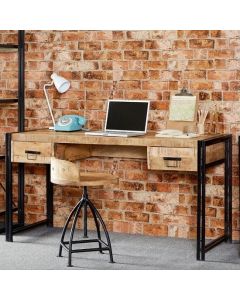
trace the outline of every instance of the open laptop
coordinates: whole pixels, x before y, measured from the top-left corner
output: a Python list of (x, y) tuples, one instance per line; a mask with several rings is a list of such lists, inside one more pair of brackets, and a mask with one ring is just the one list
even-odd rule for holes
[(108, 100), (107, 106), (107, 110), (105, 123), (105, 127), (104, 131), (90, 131), (85, 133), (87, 135), (115, 136), (126, 137), (142, 135), (146, 134), (147, 128), (148, 117), (149, 107), (149, 101), (141, 100)]

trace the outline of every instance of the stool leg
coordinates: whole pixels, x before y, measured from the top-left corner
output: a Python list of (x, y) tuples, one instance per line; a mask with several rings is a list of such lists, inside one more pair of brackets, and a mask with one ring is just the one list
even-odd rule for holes
[(112, 251), (111, 243), (109, 235), (105, 224), (100, 214), (96, 208), (95, 207), (89, 199), (88, 202), (89, 207), (91, 207), (98, 220), (99, 220), (103, 228), (107, 241), (108, 246), (109, 248), (110, 262), (113, 263), (114, 263)]
[(87, 202), (85, 201), (83, 208), (83, 229), (84, 233), (83, 237), (86, 238), (88, 238), (88, 234), (87, 219)]
[(68, 217), (63, 229), (62, 232), (60, 241), (59, 252), (58, 256), (61, 257), (62, 255), (62, 244), (60, 243), (63, 243), (66, 231), (68, 226), (70, 222), (72, 217), (78, 208), (78, 207), (83, 200), (82, 198), (73, 209)]
[(70, 233), (69, 245), (68, 250), (68, 267), (72, 267), (71, 261), (72, 259), (72, 243), (75, 229), (76, 225), (77, 219), (81, 210), (81, 209), (85, 203), (86, 200), (84, 199), (83, 198), (80, 202), (75, 214), (72, 225)]
[[(89, 205), (89, 207), (92, 213), (94, 220), (96, 226), (98, 239), (101, 240), (101, 236), (99, 223), (96, 216), (94, 211), (92, 207)], [(99, 244), (99, 252), (102, 253), (103, 253), (102, 249), (102, 245), (100, 241)]]

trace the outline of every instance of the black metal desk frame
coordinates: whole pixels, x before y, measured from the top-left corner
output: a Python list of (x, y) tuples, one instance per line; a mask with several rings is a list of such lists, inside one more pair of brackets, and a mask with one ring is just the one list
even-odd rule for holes
[[(13, 212), (16, 211), (13, 207), (12, 198), (13, 191), (12, 190), (12, 173), (11, 150), (11, 133), (6, 133), (6, 161), (5, 159), (6, 165), (6, 206), (5, 229), (6, 241), (11, 242), (13, 241), (13, 234), (16, 233), (34, 228), (35, 227), (46, 224), (47, 226), (52, 227), (53, 225), (53, 185), (50, 180), (50, 165), (46, 164), (46, 208), (47, 214), (46, 212), (47, 217), (46, 219), (32, 224), (25, 224), (24, 199), (24, 188), (25, 184), (24, 179), (24, 175), (18, 182), (19, 187), (18, 190), (18, 223), (13, 225)], [(24, 170), (24, 164), (19, 162), (19, 165), (23, 165)]]
[[(219, 137), (206, 139), (198, 142), (198, 184), (197, 207), (197, 260), (205, 260), (205, 253), (219, 244), (224, 241), (232, 241), (232, 135), (226, 135)], [(18, 189), (19, 205), (22, 209), (18, 211), (18, 220), (22, 220), (13, 226), (13, 212), (14, 212), (12, 204), (12, 173), (11, 150), (11, 133), (7, 133), (6, 136), (6, 211), (6, 241), (11, 242), (13, 241), (13, 234), (18, 232), (27, 230), (40, 225), (45, 224), (49, 226), (53, 226), (53, 186), (50, 180), (50, 166), (46, 164), (46, 191), (47, 213), (47, 218), (45, 220), (28, 225), (25, 225), (24, 220), (24, 180), (22, 180), (18, 183), (22, 186)], [(225, 210), (224, 227), (224, 235), (210, 242), (206, 246), (205, 231), (205, 218), (206, 182), (206, 172), (207, 168), (218, 165), (224, 163), (225, 165), (225, 171), (224, 194), (225, 198), (224, 203)], [(211, 145), (225, 142), (225, 156), (223, 159), (210, 163), (206, 164), (206, 148)]]
[[(197, 209), (197, 260), (205, 260), (205, 254), (210, 250), (218, 245), (224, 241), (232, 242), (232, 136), (230, 135), (225, 135), (227, 136), (214, 138), (198, 141), (198, 186)], [(206, 212), (206, 172), (207, 168), (218, 165), (224, 163), (224, 176), (225, 174), (224, 183), (224, 234), (216, 239), (206, 244), (205, 232), (206, 226), (205, 222)], [(212, 145), (216, 144), (224, 142), (225, 146), (225, 154), (224, 159), (219, 160), (211, 163), (206, 163), (206, 147)]]

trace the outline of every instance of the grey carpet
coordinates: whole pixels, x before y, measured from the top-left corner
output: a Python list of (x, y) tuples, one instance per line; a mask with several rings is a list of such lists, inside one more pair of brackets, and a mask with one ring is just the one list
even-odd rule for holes
[[(187, 269), (240, 269), (239, 244), (233, 244), (223, 243), (216, 248), (207, 253), (205, 262), (196, 261), (196, 253), (195, 251), (196, 241), (190, 240), (171, 238), (151, 237), (139, 235), (135, 235), (112, 233), (110, 234), (112, 242), (115, 264), (109, 263), (109, 257), (107, 253), (101, 254), (97, 252), (81, 253), (73, 254), (73, 268), (67, 268), (67, 255), (63, 249), (63, 258), (57, 257), (58, 250), (58, 246), (61, 230), (54, 228), (47, 228), (43, 226), (36, 229), (20, 233), (14, 237), (14, 243), (5, 242), (5, 235), (0, 236), (0, 270), (13, 269), (38, 269), (51, 270), (64, 269), (73, 270), (98, 269), (102, 270), (107, 269), (115, 270), (138, 269), (158, 269), (162, 270)], [(81, 232), (76, 233), (81, 235)]]

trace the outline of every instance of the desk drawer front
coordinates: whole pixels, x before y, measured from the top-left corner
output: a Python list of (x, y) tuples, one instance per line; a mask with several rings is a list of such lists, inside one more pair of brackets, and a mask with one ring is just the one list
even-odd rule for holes
[(196, 152), (194, 148), (178, 148), (158, 147), (149, 147), (148, 150), (148, 168), (154, 170), (167, 170), (190, 171), (196, 171), (197, 169), (197, 165)]
[(52, 155), (52, 145), (51, 143), (31, 142), (12, 142), (12, 162), (34, 163), (46, 164), (50, 163), (50, 159)]

